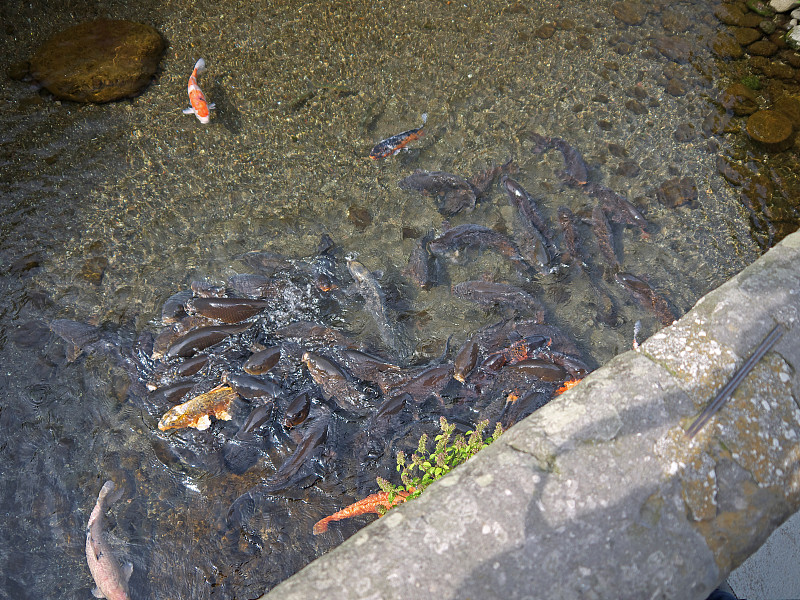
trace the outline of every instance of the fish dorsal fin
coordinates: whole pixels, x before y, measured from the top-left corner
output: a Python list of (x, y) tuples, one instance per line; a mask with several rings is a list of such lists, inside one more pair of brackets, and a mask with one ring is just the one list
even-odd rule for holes
[(74, 362), (80, 355), (82, 353), (82, 349), (78, 347), (74, 344), (70, 343), (67, 352), (67, 361), (70, 363)]
[(129, 581), (133, 571), (133, 564), (130, 562), (126, 562), (122, 567), (122, 573), (124, 578), (126, 582)]

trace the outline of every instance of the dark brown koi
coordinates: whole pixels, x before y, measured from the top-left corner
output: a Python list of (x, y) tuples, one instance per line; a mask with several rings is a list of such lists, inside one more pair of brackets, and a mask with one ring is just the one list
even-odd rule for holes
[(271, 304), (266, 300), (243, 298), (219, 297), (194, 298), (186, 304), (187, 312), (231, 324), (239, 323), (259, 313)]
[(311, 405), (311, 396), (305, 391), (294, 397), (286, 408), (283, 420), (283, 426), (289, 429), (297, 426), (304, 422), (309, 413)]
[(322, 445), (327, 438), (328, 425), (329, 417), (318, 416), (309, 427), (304, 438), (273, 476), (266, 480), (261, 489), (267, 493), (272, 493), (282, 490), (292, 484), (293, 480), (307, 462)]
[(162, 358), (174, 343), (189, 332), (201, 327), (213, 325), (213, 321), (203, 317), (187, 315), (163, 329), (154, 340), (151, 358), (155, 360)]
[(576, 185), (580, 186), (585, 185), (588, 181), (588, 168), (580, 152), (569, 144), (564, 140), (559, 138), (553, 138), (553, 144), (555, 148), (561, 152), (564, 160), (564, 169), (560, 174), (563, 180), (570, 185)]
[(390, 363), (381, 358), (353, 349), (347, 349), (342, 352), (342, 359), (349, 371), (362, 380), (376, 383), (384, 394), (388, 394), (394, 388), (403, 381), (405, 375), (396, 364)]
[(403, 273), (422, 289), (427, 290), (437, 284), (435, 273), (436, 267), (435, 258), (428, 249), (428, 243), (434, 238), (434, 233), (432, 229), (426, 235), (419, 239), (415, 247), (409, 256), (408, 264)]
[(586, 186), (586, 191), (592, 196), (598, 199), (605, 210), (611, 217), (614, 222), (629, 225), (638, 226), (644, 233), (649, 223), (639, 209), (624, 197), (607, 187), (600, 184), (593, 183)]
[(400, 412), (405, 406), (408, 401), (413, 401), (413, 397), (408, 392), (404, 392), (392, 396), (381, 405), (373, 417), (373, 421), (386, 417), (387, 418)]
[(410, 394), (414, 401), (419, 402), (423, 401), (432, 395), (437, 396), (445, 388), (452, 378), (453, 370), (453, 365), (441, 365), (426, 369), (421, 373), (402, 386), (401, 391)]
[(427, 121), (427, 113), (422, 114), (422, 126), (418, 128), (405, 131), (390, 137), (379, 142), (374, 146), (369, 155), (371, 159), (376, 160), (397, 154), (411, 142), (425, 135), (423, 129)]
[(401, 180), (397, 185), (402, 189), (419, 191), (423, 194), (437, 196), (439, 200), (438, 211), (447, 216), (451, 216), (465, 209), (471, 210), (475, 207), (476, 195), (471, 184), (458, 175), (437, 171), (416, 170), (413, 174)]
[(360, 400), (362, 395), (351, 383), (349, 378), (341, 368), (328, 358), (312, 352), (305, 352), (302, 359), (306, 365), (312, 378), (322, 391), (325, 400), (334, 400), (339, 407), (345, 410), (356, 412), (361, 412)]
[(184, 398), (186, 394), (190, 392), (198, 382), (191, 380), (172, 382), (171, 384), (155, 389), (149, 396), (148, 401), (154, 406), (161, 408), (168, 404), (173, 405)]
[(558, 208), (558, 219), (562, 231), (567, 252), (563, 259), (566, 263), (582, 265), (584, 262), (583, 257), (578, 244), (578, 239), (575, 222), (575, 218), (572, 212), (569, 208), (563, 206)]
[(560, 366), (546, 360), (533, 358), (525, 359), (507, 367), (511, 371), (516, 372), (524, 376), (533, 378), (547, 382), (555, 382), (564, 380), (567, 375), (566, 370)]
[(197, 352), (218, 343), (231, 335), (245, 331), (253, 324), (251, 323), (237, 325), (221, 325), (202, 327), (192, 330), (177, 339), (169, 348), (166, 353), (166, 357), (188, 357), (192, 356)]
[(273, 398), (278, 398), (282, 395), (283, 391), (281, 387), (273, 382), (245, 374), (235, 374), (225, 373), (223, 376), (223, 382), (227, 383), (242, 397), (246, 399), (262, 398), (266, 397)]
[(529, 312), (535, 322), (544, 322), (544, 307), (538, 300), (520, 288), (509, 284), (488, 282), (479, 280), (460, 283), (452, 286), (453, 296), (485, 306), (496, 306)]
[(356, 260), (348, 260), (347, 266), (364, 300), (364, 307), (366, 311), (372, 318), (376, 325), (381, 338), (389, 349), (397, 353), (403, 362), (411, 353), (407, 342), (403, 335), (389, 319), (384, 294), (378, 282), (365, 266)]
[(512, 158), (502, 165), (496, 165), (488, 169), (473, 176), (467, 181), (471, 185), (476, 197), (480, 198), (486, 195), (497, 177), (502, 174), (510, 174), (516, 172), (517, 168)]
[(251, 375), (260, 375), (268, 372), (281, 360), (281, 346), (273, 346), (257, 352), (256, 352), (249, 357), (242, 366), (243, 371)]
[(648, 283), (632, 274), (626, 272), (622, 272), (615, 275), (617, 281), (630, 291), (638, 302), (653, 312), (659, 320), (663, 326), (670, 326), (676, 318), (665, 300), (654, 292)]
[(480, 348), (477, 340), (477, 336), (473, 336), (465, 341), (454, 358), (454, 372), (453, 377), (461, 383), (465, 383), (466, 378), (476, 365), (479, 354)]
[(614, 249), (613, 236), (610, 225), (605, 212), (600, 205), (596, 205), (592, 212), (592, 227), (597, 239), (598, 245), (602, 253), (613, 268), (619, 268), (620, 264), (618, 260)]
[(501, 254), (515, 261), (522, 261), (519, 251), (513, 242), (506, 236), (484, 226), (473, 224), (465, 224), (451, 228), (438, 237), (429, 242), (428, 248), (434, 255), (452, 257), (456, 257), (462, 249), (471, 249), (492, 248)]
[(187, 301), (191, 299), (193, 295), (191, 290), (183, 290), (172, 295), (166, 300), (162, 307), (162, 323), (165, 324), (175, 322), (186, 316), (185, 305)]
[(274, 297), (278, 292), (278, 284), (268, 277), (256, 274), (236, 274), (229, 277), (228, 283), (229, 287), (237, 293), (245, 296), (261, 298)]
[(253, 433), (269, 420), (273, 416), (274, 406), (273, 401), (270, 401), (257, 407), (252, 410), (239, 430), (235, 435), (236, 439), (244, 441), (251, 439), (253, 437)]
[(191, 281), (190, 288), (195, 296), (203, 298), (210, 298), (214, 297), (219, 298), (224, 296), (226, 291), (224, 286), (217, 286), (205, 281)]
[(101, 341), (102, 337), (99, 328), (83, 323), (67, 319), (56, 319), (50, 323), (50, 329), (57, 335), (68, 343), (67, 361), (72, 362), (78, 358), (83, 351), (91, 352), (96, 344)]

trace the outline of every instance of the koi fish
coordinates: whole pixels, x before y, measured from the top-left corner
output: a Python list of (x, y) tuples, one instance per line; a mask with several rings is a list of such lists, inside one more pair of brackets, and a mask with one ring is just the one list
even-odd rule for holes
[(229, 412), (231, 405), (237, 394), (231, 386), (221, 385), (172, 408), (163, 415), (158, 424), (158, 428), (163, 431), (180, 428), (191, 427), (201, 430), (207, 430), (211, 424), (210, 415), (214, 415), (216, 419), (229, 420), (233, 417)]
[(112, 553), (111, 548), (103, 535), (104, 513), (108, 506), (119, 499), (123, 492), (122, 488), (113, 494), (115, 484), (109, 480), (102, 486), (95, 506), (92, 511), (87, 525), (86, 548), (86, 555), (89, 568), (96, 585), (92, 592), (95, 598), (106, 598), (110, 600), (128, 600), (128, 582), (133, 570), (133, 565), (129, 562), (120, 568), (119, 563)]
[(581, 379), (572, 379), (567, 381), (559, 388), (555, 391), (554, 395), (559, 395), (565, 392), (574, 387), (579, 383), (580, 383)]
[(424, 135), (423, 128), (427, 121), (427, 113), (422, 114), (422, 127), (405, 131), (390, 137), (379, 142), (374, 146), (369, 155), (371, 159), (376, 160), (397, 154), (411, 142), (419, 138)]
[(197, 76), (204, 71), (206, 67), (204, 59), (200, 58), (197, 62), (189, 79), (188, 84), (188, 95), (190, 100), (191, 106), (183, 110), (183, 114), (194, 114), (202, 124), (209, 124), (210, 116), (209, 110), (216, 108), (214, 103), (208, 104), (204, 95), (197, 82)]
[(313, 534), (318, 535), (327, 531), (329, 522), (341, 520), (364, 514), (371, 513), (380, 514), (379, 507), (387, 510), (398, 504), (403, 503), (411, 492), (409, 491), (401, 491), (396, 493), (393, 500), (389, 500), (390, 492), (379, 492), (371, 495), (348, 506), (341, 510), (318, 521), (313, 528)]

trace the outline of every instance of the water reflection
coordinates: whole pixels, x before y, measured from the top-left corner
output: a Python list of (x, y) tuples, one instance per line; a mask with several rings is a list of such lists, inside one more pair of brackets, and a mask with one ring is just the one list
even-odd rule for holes
[[(20, 62), (54, 32), (101, 12), (151, 23), (170, 43), (158, 78), (144, 94), (130, 101), (103, 105), (58, 104), (18, 82), (2, 81), (2, 190), (0, 376), (6, 399), (1, 409), (3, 547), (2, 592), (9, 597), (88, 597), (91, 585), (83, 551), (85, 523), (103, 482), (110, 477), (127, 492), (108, 515), (113, 547), (133, 563), (133, 598), (199, 597), (252, 598), (341, 541), (369, 519), (338, 523), (324, 536), (294, 537), (288, 534), (355, 499), (378, 475), (334, 456), (316, 456), (318, 482), (280, 494), (250, 494), (299, 443), (287, 434), (259, 448), (260, 467), (236, 476), (225, 466), (222, 447), (237, 431), (217, 424), (205, 432), (160, 433), (123, 365), (100, 352), (68, 363), (65, 345), (46, 330), (52, 319), (70, 318), (99, 327), (122, 348), (132, 348), (142, 331), (158, 332), (163, 301), (197, 279), (225, 285), (230, 276), (250, 271), (238, 258), (252, 251), (273, 251), (294, 259), (313, 256), (323, 232), (378, 277), (394, 317), (410, 334), (419, 362), (433, 361), (479, 329), (500, 319), (502, 311), (454, 299), (450, 285), (485, 279), (522, 286), (544, 304), (547, 323), (562, 330), (593, 365), (602, 363), (631, 344), (634, 322), (642, 319), (645, 337), (661, 324), (618, 285), (589, 224), (596, 200), (557, 175), (565, 166), (561, 153), (534, 154), (533, 133), (564, 139), (585, 157), (589, 180), (631, 200), (650, 222), (645, 240), (637, 229), (610, 222), (622, 269), (643, 278), (679, 312), (747, 264), (794, 222), (791, 210), (780, 202), (796, 187), (782, 156), (768, 160), (737, 139), (705, 126), (720, 77), (706, 43), (719, 28), (705, 3), (649, 4), (639, 25), (627, 25), (609, 4), (532, 5), (497, 3), (265, 3), (153, 5), (54, 8), (19, 2), (4, 5), (4, 54)], [(483, 251), (464, 263), (445, 262), (439, 285), (422, 290), (402, 274), (421, 237), (444, 229), (435, 199), (397, 186), (416, 169), (470, 175), (512, 159), (519, 167), (513, 177), (538, 200), (544, 220), (557, 232), (559, 206), (570, 209), (595, 275), (528, 276), (494, 253)], [(772, 195), (752, 205), (758, 224), (771, 209), (777, 231), (764, 224), (753, 236), (743, 183), (734, 189), (716, 162), (720, 154), (770, 176)], [(495, 187), (470, 211), (452, 215), (450, 226), (476, 224), (513, 236), (517, 218), (502, 189)], [(208, 63), (203, 89), (220, 108), (207, 127), (179, 112), (185, 106), (187, 70), (201, 54)], [(369, 346), (382, 346), (371, 317), (355, 294), (345, 297), (328, 324)], [(376, 141), (413, 126), (428, 112), (427, 132), (410, 151), (377, 163), (365, 158)], [(697, 189), (696, 206), (668, 206), (656, 198), (663, 181), (691, 177)], [(425, 427), (435, 430), (435, 403), (393, 426), (410, 447)], [(328, 431), (333, 450), (354, 435), (343, 421)], [(663, 40), (665, 17), (681, 23), (678, 47)], [(595, 318), (606, 301), (616, 306), (617, 319)], [(383, 448), (389, 469), (392, 448)]]

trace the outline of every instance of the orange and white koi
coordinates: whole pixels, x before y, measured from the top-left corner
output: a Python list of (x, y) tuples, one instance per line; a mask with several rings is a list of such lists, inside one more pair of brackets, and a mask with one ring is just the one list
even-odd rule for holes
[(232, 418), (229, 412), (232, 402), (237, 398), (237, 392), (231, 387), (227, 385), (221, 385), (172, 408), (163, 415), (158, 424), (158, 428), (163, 431), (173, 429), (191, 427), (201, 430), (209, 429), (211, 423), (210, 415), (214, 415), (216, 419), (228, 420)]
[(376, 160), (397, 154), (411, 142), (423, 136), (424, 134), (423, 128), (427, 121), (427, 113), (422, 114), (422, 126), (418, 128), (405, 131), (390, 137), (379, 142), (374, 146), (369, 155), (371, 159)]
[(401, 491), (396, 493), (394, 499), (389, 501), (390, 493), (382, 491), (366, 497), (329, 516), (322, 519), (315, 524), (313, 528), (313, 534), (318, 535), (327, 531), (329, 522), (341, 520), (368, 513), (375, 513), (380, 514), (379, 507), (387, 510), (398, 504), (405, 502), (408, 495), (412, 493), (411, 491)]
[(205, 124), (209, 123), (210, 117), (210, 110), (215, 108), (216, 105), (207, 103), (206, 99), (197, 82), (197, 76), (204, 71), (206, 66), (203, 58), (199, 58), (189, 79), (188, 86), (188, 94), (191, 106), (183, 110), (183, 114), (194, 114), (201, 123)]

